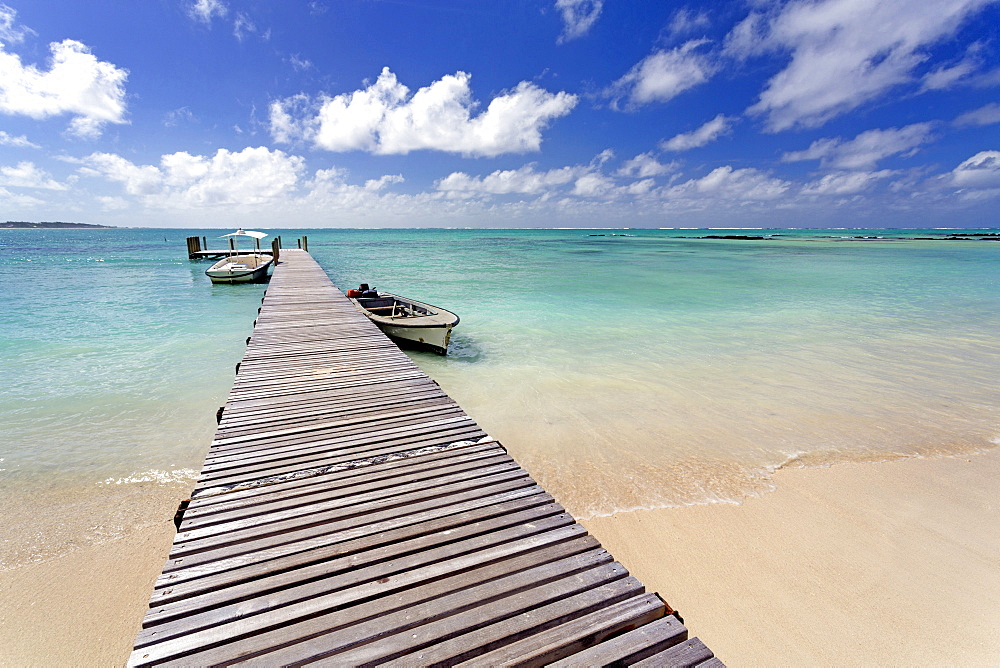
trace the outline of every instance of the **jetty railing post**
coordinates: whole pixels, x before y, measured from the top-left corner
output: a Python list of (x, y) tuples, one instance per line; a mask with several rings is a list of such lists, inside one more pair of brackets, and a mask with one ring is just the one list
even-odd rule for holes
[(207, 251), (208, 249), (207, 241), (207, 237), (203, 236), (202, 239), (202, 249), (203, 249)]
[(302, 247), (307, 253), (308, 251), (308, 245), (307, 236), (303, 235), (302, 240)]
[(280, 248), (280, 237), (272, 240), (271, 247), (272, 245), (272, 253), (275, 264), (279, 261)]
[(297, 238), (297, 243), (298, 249), (302, 249), (302, 241), (300, 237), (298, 240)]

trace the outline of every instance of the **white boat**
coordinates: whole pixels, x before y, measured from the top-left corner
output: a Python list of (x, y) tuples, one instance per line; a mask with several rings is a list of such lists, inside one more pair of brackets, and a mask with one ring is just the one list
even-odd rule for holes
[(375, 291), (363, 284), (358, 290), (348, 290), (348, 297), (379, 329), (402, 347), (410, 347), (427, 350), (443, 355), (447, 354), (451, 331), (460, 321), (457, 315), (439, 307), (389, 293)]
[[(233, 242), (233, 254), (215, 263), (205, 272), (213, 283), (235, 283), (262, 282), (267, 280), (269, 271), (273, 263), (273, 256), (260, 251), (260, 239), (267, 237), (266, 233), (238, 229), (236, 232), (225, 235), (219, 238), (231, 238)], [(236, 247), (236, 239), (241, 236), (246, 236), (255, 239), (256, 249), (241, 254)]]

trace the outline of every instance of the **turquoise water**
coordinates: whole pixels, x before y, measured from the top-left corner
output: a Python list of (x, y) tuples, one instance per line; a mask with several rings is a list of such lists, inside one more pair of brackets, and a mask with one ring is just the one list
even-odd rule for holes
[[(283, 230), (285, 246), (307, 233), (311, 252), (342, 289), (364, 282), (454, 310), (462, 317), (447, 359), (415, 352), (412, 357), (574, 513), (586, 517), (636, 508), (733, 501), (770, 489), (770, 473), (782, 466), (962, 454), (993, 446), (1000, 435), (1000, 241), (943, 239), (956, 231), (760, 230)], [(0, 400), (0, 494), (11, 530), (0, 549), (0, 564), (14, 565), (119, 534), (145, 521), (150, 496), (183, 495), (203, 459), (265, 286), (212, 286), (203, 273), (208, 264), (186, 260), (186, 235), (217, 237), (223, 230), (0, 230), (0, 356), (5, 374)], [(694, 238), (709, 235), (776, 235), (763, 240)]]

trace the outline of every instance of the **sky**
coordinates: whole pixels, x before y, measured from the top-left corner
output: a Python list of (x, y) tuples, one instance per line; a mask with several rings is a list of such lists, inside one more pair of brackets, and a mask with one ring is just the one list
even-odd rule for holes
[(702, 2), (615, 0), (62, 0), (0, 0), (0, 221), (59, 221), (142, 227), (497, 227), (1000, 227), (1000, 0), (746, 0)]

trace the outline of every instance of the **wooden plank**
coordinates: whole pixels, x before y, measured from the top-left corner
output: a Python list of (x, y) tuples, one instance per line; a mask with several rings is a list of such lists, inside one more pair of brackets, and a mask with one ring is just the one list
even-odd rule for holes
[[(157, 608), (157, 616), (149, 620), (136, 642), (138, 647), (225, 623), (241, 620), (245, 626), (253, 615), (315, 600), (330, 593), (351, 590), (374, 583), (412, 586), (419, 582), (437, 580), (451, 572), (461, 572), (476, 566), (507, 559), (511, 556), (556, 545), (559, 549), (549, 552), (570, 554), (592, 548), (597, 544), (591, 539), (585, 540), (576, 525), (568, 524), (559, 516), (538, 521), (543, 530), (530, 522), (397, 556), (391, 546), (380, 551), (383, 560), (360, 566), (349, 558), (317, 565), (307, 570), (287, 572), (264, 581), (255, 581), (254, 596), (246, 596), (250, 589), (246, 587), (229, 601), (216, 597), (201, 597), (197, 600), (186, 599), (171, 605), (165, 604)], [(535, 563), (539, 563), (546, 553), (539, 551)], [(397, 589), (389, 586), (385, 592)], [(298, 606), (296, 614), (304, 609)]]
[[(540, 555), (535, 551), (554, 540), (552, 551), (572, 555), (591, 550), (602, 552), (593, 538), (582, 536), (573, 541), (563, 541), (568, 532), (559, 530), (500, 546), (486, 553), (467, 555), (360, 584), (343, 590), (318, 594), (295, 603), (274, 609), (264, 608), (259, 614), (209, 626), (196, 631), (181, 634), (134, 651), (129, 665), (139, 665), (181, 657), (203, 648), (219, 646), (276, 628), (286, 629), (295, 620), (308, 620), (324, 612), (336, 611), (350, 605), (374, 598), (385, 597), (396, 592), (416, 589), (421, 582), (437, 590), (447, 575), (461, 572), (473, 566), (499, 561), (502, 555), (510, 556), (531, 551), (535, 559)], [(266, 598), (262, 601), (254, 599), (255, 604), (266, 603)]]
[(623, 577), (624, 567), (617, 563), (583, 564), (580, 556), (568, 560), (542, 565), (467, 589), (452, 588), (450, 593), (346, 629), (318, 637), (265, 656), (267, 660), (280, 663), (305, 660), (332, 665), (369, 665), (396, 661), (409, 665), (430, 665), (440, 656), (443, 663), (451, 663), (453, 656), (481, 652), (497, 634), (515, 635), (514, 627), (532, 626), (531, 619), (547, 616), (547, 608), (558, 607), (569, 614), (571, 608), (590, 609), (629, 597), (642, 587), (635, 578)]
[(167, 559), (161, 577), (168, 581), (183, 581), (262, 562), (337, 542), (342, 542), (434, 518), (460, 513), (466, 510), (544, 493), (537, 485), (524, 487), (515, 482), (480, 490), (481, 495), (467, 494), (372, 513), (362, 521), (356, 518), (309, 528), (297, 534), (291, 533), (261, 541), (244, 544), (244, 551), (230, 550), (222, 552)]
[[(714, 657), (713, 653), (699, 638), (692, 638), (634, 664), (635, 668), (658, 668), (664, 666), (670, 666), (674, 668), (685, 668), (702, 665), (711, 661)], [(711, 662), (709, 666), (717, 666), (720, 662)]]
[(260, 494), (275, 493), (328, 480), (332, 484), (338, 484), (342, 481), (351, 479), (370, 471), (380, 472), (405, 467), (418, 466), (432, 466), (453, 459), (476, 459), (485, 456), (499, 456), (507, 452), (495, 441), (484, 442), (431, 451), (413, 451), (408, 456), (396, 459), (387, 458), (379, 459), (359, 459), (353, 460), (333, 469), (326, 469), (322, 472), (304, 479), (290, 479), (274, 483), (263, 488), (229, 490), (226, 496), (218, 495), (195, 496), (191, 502), (191, 507), (195, 509), (214, 504), (227, 503), (238, 505), (240, 501), (253, 502), (247, 497), (255, 497)]
[(661, 600), (654, 594), (644, 594), (614, 604), (552, 628), (491, 651), (480, 654), (455, 665), (468, 666), (523, 666), (548, 664), (590, 647), (615, 634), (632, 629), (662, 617), (665, 609)]
[(279, 589), (294, 583), (303, 583), (335, 574), (339, 570), (356, 569), (403, 556), (516, 527), (526, 536), (573, 524), (573, 519), (556, 504), (532, 505), (522, 499), (520, 509), (512, 503), (506, 512), (480, 509), (476, 517), (472, 513), (449, 517), (430, 522), (298, 554), (283, 561), (274, 560), (263, 563), (263, 568), (246, 568), (235, 579), (230, 572), (225, 579), (215, 577), (212, 582), (199, 581), (173, 586), (171, 593), (160, 597), (152, 606), (142, 625), (148, 627), (177, 618), (196, 610), (214, 608)]
[(354, 531), (348, 536), (337, 535), (297, 545), (300, 549), (275, 553), (254, 562), (230, 564), (231, 568), (199, 573), (195, 568), (160, 575), (150, 602), (151, 610), (162, 604), (238, 585), (242, 583), (305, 567), (319, 562), (362, 553), (398, 543), (405, 547), (426, 539), (429, 545), (435, 542), (434, 533), (443, 533), (445, 538), (453, 534), (460, 538), (465, 534), (464, 528), (469, 527), (469, 535), (476, 535), (476, 530), (509, 513), (515, 516), (521, 512), (536, 509), (541, 519), (555, 513), (569, 516), (546, 494), (542, 493), (466, 509), (457, 513), (438, 514), (426, 513), (413, 522), (400, 522), (374, 527), (369, 531)]
[(464, 449), (448, 450), (430, 455), (371, 465), (362, 469), (353, 468), (338, 472), (268, 486), (200, 499), (192, 499), (179, 529), (184, 530), (217, 521), (223, 514), (253, 507), (260, 507), (280, 501), (299, 502), (316, 493), (317, 489), (327, 490), (348, 491), (360, 485), (390, 484), (397, 478), (402, 481), (418, 475), (428, 476), (513, 461), (504, 451), (498, 448), (482, 448), (467, 454)]
[(535, 485), (525, 471), (519, 469), (487, 476), (472, 483), (460, 483), (424, 489), (389, 499), (369, 500), (356, 505), (325, 507), (314, 513), (296, 512), (290, 516), (281, 516), (272, 521), (258, 523), (242, 521), (233, 523), (225, 532), (211, 532), (207, 534), (196, 531), (179, 534), (170, 553), (172, 559), (187, 557), (188, 562), (205, 560), (200, 554), (207, 552), (216, 554), (223, 549), (227, 555), (237, 554), (277, 542), (287, 542), (319, 532), (328, 532), (332, 526), (353, 526), (371, 521), (371, 517), (391, 512), (399, 513), (429, 506), (453, 503), (461, 498), (504, 489), (530, 487)]
[[(375, 599), (296, 623), (292, 626), (265, 632), (243, 640), (237, 645), (231, 644), (184, 657), (190, 663), (206, 665), (254, 658), (267, 665), (282, 665), (282, 658), (317, 653), (313, 639), (332, 644), (350, 639), (352, 633), (363, 632), (367, 624), (386, 615), (458, 592), (466, 591), (471, 587), (480, 587), (479, 593), (492, 598), (505, 589), (498, 584), (500, 578), (516, 577), (523, 583), (523, 571), (535, 568), (535, 575), (547, 567), (536, 564), (535, 557), (549, 558), (553, 553), (546, 555), (541, 553), (524, 555), (507, 561), (491, 564), (417, 587), (409, 588), (390, 598)], [(566, 557), (560, 557), (564, 569), (575, 572), (608, 563), (611, 557), (602, 549), (594, 549)], [(294, 642), (305, 642), (309, 644), (299, 648), (294, 647)], [(280, 650), (284, 646), (292, 646), (289, 653)]]
[(195, 544), (205, 539), (217, 540), (225, 534), (225, 541), (238, 541), (243, 535), (263, 536), (282, 532), (285, 528), (302, 526), (302, 520), (308, 518), (308, 523), (316, 524), (362, 513), (371, 508), (388, 508), (466, 491), (478, 484), (487, 485), (527, 477), (527, 473), (513, 463), (504, 462), (484, 469), (460, 472), (437, 478), (434, 485), (429, 486), (426, 477), (406, 484), (390, 485), (360, 490), (354, 494), (335, 491), (320, 492), (303, 504), (278, 503), (275, 507), (255, 508), (252, 513), (240, 512), (235, 516), (221, 517), (218, 522), (209, 525), (184, 528), (177, 534), (173, 555), (184, 554), (179, 548), (189, 546), (190, 550), (197, 551)]
[(599, 666), (624, 666), (632, 664), (654, 655), (688, 639), (688, 631), (674, 615), (668, 615), (660, 619), (605, 641), (597, 645), (550, 664), (550, 668), (569, 668)]
[(519, 469), (516, 463), (508, 457), (497, 457), (485, 462), (474, 461), (458, 464), (450, 467), (427, 470), (421, 469), (411, 472), (398, 472), (394, 475), (376, 476), (370, 472), (360, 481), (335, 487), (325, 484), (313, 485), (310, 494), (300, 488), (285, 493), (256, 497), (256, 503), (191, 517), (189, 508), (179, 529), (184, 534), (197, 530), (227, 531), (232, 523), (267, 514), (269, 522), (279, 519), (279, 515), (294, 516), (300, 508), (314, 513), (324, 508), (323, 504), (333, 507), (360, 503), (364, 500), (375, 500), (381, 498), (389, 498), (430, 485), (439, 485)]
[[(433, 609), (417, 611), (414, 615), (422, 623), (416, 628), (405, 627), (391, 637), (378, 637), (376, 642), (345, 653), (332, 656), (322, 663), (329, 665), (361, 665), (391, 661), (401, 661), (416, 665), (453, 664), (465, 658), (473, 657), (582, 615), (643, 593), (643, 585), (633, 577), (628, 577), (626, 569), (620, 563), (614, 562), (591, 570), (568, 574), (548, 582), (537, 582), (532, 589), (506, 587), (497, 601), (483, 598), (467, 611), (455, 607), (447, 616), (429, 623), (434, 617)], [(377, 626), (371, 623), (363, 630), (371, 634)]]
[(391, 456), (400, 453), (418, 452), (427, 448), (443, 449), (485, 442), (489, 437), (471, 423), (447, 423), (435, 425), (425, 433), (399, 432), (380, 433), (377, 438), (359, 437), (332, 441), (327, 449), (315, 449), (294, 458), (288, 458), (278, 462), (263, 462), (250, 466), (227, 469), (201, 476), (196, 485), (195, 496), (205, 489), (236, 484), (259, 479), (272, 479), (276, 481), (283, 477), (292, 476), (301, 471), (329, 467), (366, 459)]

